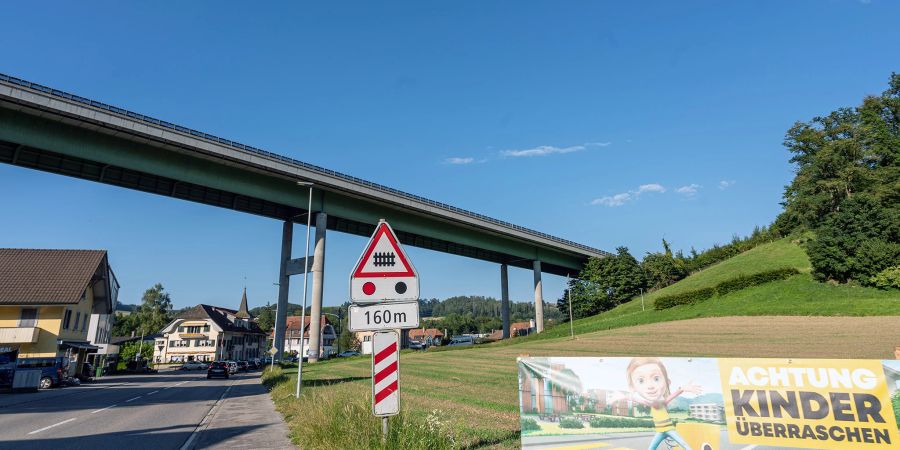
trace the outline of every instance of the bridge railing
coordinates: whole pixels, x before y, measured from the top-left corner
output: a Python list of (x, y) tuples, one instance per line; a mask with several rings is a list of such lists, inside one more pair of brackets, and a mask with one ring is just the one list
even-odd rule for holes
[(0, 81), (6, 82), (42, 92), (51, 95), (128, 117), (137, 120), (201, 138), (263, 156), (358, 184), (408, 199), (512, 229), (591, 252), (609, 255), (609, 253), (595, 248), (514, 224), (433, 200), (329, 169), (230, 140), (114, 106), (55, 89), (25, 80), (0, 73)]

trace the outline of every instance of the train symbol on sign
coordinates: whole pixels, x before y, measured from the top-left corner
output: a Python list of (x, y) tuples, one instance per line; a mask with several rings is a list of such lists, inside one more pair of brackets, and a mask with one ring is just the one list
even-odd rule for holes
[(351, 275), (351, 301), (358, 303), (372, 303), (408, 300), (418, 300), (419, 294), (418, 275), (405, 253), (400, 246), (397, 238), (390, 226), (384, 221), (380, 221), (376, 228), (374, 233)]

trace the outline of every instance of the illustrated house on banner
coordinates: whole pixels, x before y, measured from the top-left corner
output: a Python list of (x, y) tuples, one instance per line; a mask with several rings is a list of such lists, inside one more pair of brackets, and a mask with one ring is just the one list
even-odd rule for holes
[(571, 405), (579, 402), (583, 388), (580, 378), (570, 369), (566, 368), (564, 364), (550, 364), (548, 360), (541, 360), (547, 362), (542, 364), (520, 364), (520, 389), (522, 413), (534, 413), (544, 415), (555, 415), (571, 413)]

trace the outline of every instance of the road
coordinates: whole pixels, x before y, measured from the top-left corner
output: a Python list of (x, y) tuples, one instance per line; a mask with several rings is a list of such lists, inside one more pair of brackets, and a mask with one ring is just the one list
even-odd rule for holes
[[(181, 448), (229, 387), (238, 380), (259, 376), (253, 373), (237, 375), (227, 380), (219, 379), (207, 380), (205, 371), (186, 372), (166, 371), (159, 374), (122, 377), (107, 377), (100, 383), (78, 387), (56, 388), (35, 393), (0, 394), (0, 449), (87, 449), (120, 448), (131, 450), (149, 449), (160, 450)], [(239, 433), (243, 430), (226, 430), (231, 435)]]

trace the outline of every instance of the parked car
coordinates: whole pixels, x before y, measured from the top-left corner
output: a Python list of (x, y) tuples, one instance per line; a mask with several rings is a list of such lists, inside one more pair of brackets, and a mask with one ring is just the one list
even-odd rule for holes
[(238, 366), (236, 362), (232, 361), (226, 361), (227, 366), (229, 371), (229, 374), (235, 374), (239, 371)]
[(448, 346), (470, 346), (475, 344), (475, 338), (471, 336), (453, 336)]
[(237, 361), (238, 371), (241, 372), (246, 372), (250, 369), (248, 369), (249, 366), (247, 361), (241, 360), (242, 361)]
[(210, 379), (214, 377), (221, 377), (226, 379), (230, 377), (229, 376), (230, 371), (227, 362), (219, 361), (215, 361), (210, 363), (207, 370), (207, 379)]
[(339, 357), (348, 357), (357, 356), (361, 353), (354, 351), (344, 351), (337, 355)]
[(182, 364), (180, 368), (182, 370), (202, 370), (208, 368), (208, 363), (197, 361), (189, 361)]
[(248, 370), (250, 370), (255, 371), (260, 369), (260, 364), (256, 361), (252, 359), (247, 361)]
[(417, 341), (410, 341), (408, 347), (410, 349), (418, 350), (422, 350), (426, 348), (426, 347), (425, 343)]
[(42, 371), (40, 382), (40, 388), (45, 389), (62, 384), (68, 377), (69, 363), (69, 359), (65, 357), (34, 357), (32, 358), (18, 358), (17, 363), (17, 368), (28, 369), (40, 368)]

